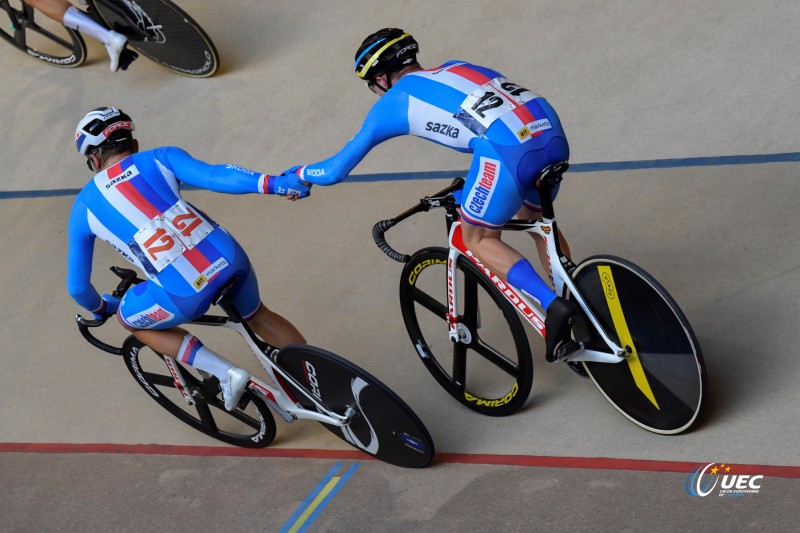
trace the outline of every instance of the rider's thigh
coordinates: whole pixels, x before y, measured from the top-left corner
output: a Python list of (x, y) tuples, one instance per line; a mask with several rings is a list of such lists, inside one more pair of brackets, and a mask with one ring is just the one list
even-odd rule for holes
[(253, 318), (261, 306), (261, 301), (257, 277), (255, 272), (248, 259), (246, 267), (241, 270), (240, 280), (232, 291), (233, 303), (245, 319), (249, 321)]
[[(529, 210), (541, 212), (541, 202), (538, 190), (535, 185), (535, 181), (541, 171), (547, 166), (569, 160), (569, 147), (564, 137), (550, 133), (544, 133), (547, 137), (539, 144), (537, 148), (529, 151), (520, 157), (517, 168), (520, 184), (526, 191), (524, 204)], [(552, 199), (556, 199), (560, 186), (560, 183), (553, 188)], [(532, 147), (537, 145), (533, 143)]]
[(515, 218), (522, 220), (541, 220), (542, 218), (541, 207), (537, 206), (532, 206), (526, 202), (522, 206), (517, 213)]
[(487, 142), (476, 146), (470, 170), (465, 180), (464, 193), (462, 193), (462, 216), (467, 223), (495, 230), (500, 229), (504, 223), (511, 219), (521, 207), (524, 199), (508, 164), (500, 158), (495, 150)]
[(146, 281), (136, 285), (127, 291), (120, 303), (118, 311), (118, 316), (125, 326), (135, 329), (166, 329), (178, 326), (192, 320), (183, 313), (162, 288), (152, 281)]

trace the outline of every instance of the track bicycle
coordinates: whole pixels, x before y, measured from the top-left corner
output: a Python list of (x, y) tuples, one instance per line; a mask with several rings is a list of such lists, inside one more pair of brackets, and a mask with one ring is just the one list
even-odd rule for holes
[[(189, 324), (230, 328), (241, 335), (274, 385), (252, 376), (236, 409), (230, 412), (225, 409), (218, 378), (184, 364), (174, 358), (156, 352), (131, 335), (118, 347), (107, 344), (93, 335), (90, 329), (104, 324), (108, 317), (90, 320), (76, 314), (77, 326), (87, 342), (107, 352), (122, 356), (128, 369), (140, 386), (161, 406), (184, 423), (203, 433), (226, 443), (247, 448), (267, 447), (276, 436), (277, 428), (270, 407), (288, 423), (301, 419), (317, 421), (337, 436), (356, 448), (382, 461), (402, 467), (419, 468), (427, 466), (434, 456), (434, 444), (425, 426), (407, 404), (379, 380), (354, 364), (335, 354), (313, 346), (296, 344), (277, 349), (255, 335), (226, 293), (239, 281), (234, 278), (220, 290), (213, 302), (225, 312), (225, 316), (205, 314)], [(131, 285), (141, 281), (133, 270), (110, 267), (122, 279), (113, 294), (119, 299)]]
[[(543, 338), (545, 312), (521, 291), (515, 289), (481, 263), (463, 244), (457, 203), (452, 193), (463, 188), (464, 180), (458, 177), (451, 185), (394, 218), (378, 222), (373, 229), (374, 242), (391, 258), (404, 264), (400, 282), (400, 302), (404, 323), (418, 356), (440, 385), (461, 403), (479, 413), (502, 417), (517, 412), (529, 397), (533, 380), (532, 354), (522, 320), (531, 325)], [(576, 266), (560, 247), (552, 199), (553, 188), (562, 180), (569, 163), (563, 162), (545, 168), (537, 178), (543, 213), (542, 220), (511, 220), (502, 229), (529, 232), (545, 240), (555, 292), (575, 302), (582, 312), (573, 327), (570, 351), (561, 361), (592, 380), (606, 399), (625, 417), (644, 429), (661, 434), (679, 434), (692, 428), (701, 417), (707, 395), (706, 371), (699, 344), (686, 317), (666, 290), (647, 272), (627, 260), (609, 255), (591, 256)], [(450, 247), (426, 247), (409, 256), (396, 251), (385, 240), (386, 231), (407, 218), (434, 208), (444, 208)]]
[[(126, 36), (130, 47), (163, 67), (186, 76), (201, 78), (213, 76), (219, 67), (219, 56), (215, 46), (204, 30), (184, 11), (169, 0), (86, 0), (86, 13), (102, 25)], [(0, 7), (8, 16), (0, 25), (0, 37), (33, 57), (52, 65), (70, 68), (79, 67), (85, 63), (87, 56), (86, 44), (80, 33), (64, 26), (38, 13), (30, 6), (18, 0), (0, 0)], [(124, 67), (134, 59), (137, 54), (127, 55), (124, 50), (120, 65)]]

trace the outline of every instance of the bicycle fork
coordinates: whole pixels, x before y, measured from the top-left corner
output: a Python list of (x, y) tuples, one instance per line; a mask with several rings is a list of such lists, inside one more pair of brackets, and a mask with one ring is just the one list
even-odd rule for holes
[(195, 402), (193, 394), (189, 390), (189, 388), (181, 373), (176, 366), (173, 358), (166, 355), (161, 355), (164, 361), (173, 378), (173, 383), (175, 387), (182, 395), (189, 406), (194, 406)]

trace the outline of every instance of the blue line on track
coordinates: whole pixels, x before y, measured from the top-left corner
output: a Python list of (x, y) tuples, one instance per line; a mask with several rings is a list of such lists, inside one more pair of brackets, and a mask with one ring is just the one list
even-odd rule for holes
[[(800, 152), (790, 152), (788, 153), (726, 156), (668, 159), (610, 162), (580, 163), (573, 163), (570, 167), (570, 172), (590, 172), (699, 167), (735, 165), (744, 165), (793, 162), (800, 162)], [(450, 171), (437, 171), (367, 174), (355, 175), (348, 177), (347, 182), (354, 183), (432, 179), (451, 179), (465, 175), (467, 170), (452, 170)], [(49, 190), (0, 191), (0, 200), (13, 199), (24, 199), (69, 196), (75, 196), (81, 189), (53, 189)], [(193, 190), (193, 187), (183, 186), (183, 190)]]
[(321, 502), (319, 504), (315, 510), (309, 517), (304, 524), (302, 528), (298, 530), (298, 533), (302, 533), (306, 531), (310, 525), (314, 522), (331, 500), (339, 491), (361, 464), (357, 462), (352, 465), (341, 477), (333, 489), (329, 493), (325, 499)]
[[(286, 533), (290, 532), (303, 533), (307, 531), (310, 526), (318, 517), (327, 505), (358, 468), (360, 464), (359, 462), (353, 463), (346, 472), (337, 478), (334, 477), (342, 466), (342, 462), (337, 462), (326, 474), (320, 482), (299, 506), (296, 510), (279, 531), (279, 533)], [(321, 493), (327, 489), (327, 495), (320, 501), (316, 501)], [(307, 512), (314, 503), (313, 511), (309, 514)], [(330, 487), (332, 481), (334, 481), (334, 486)]]

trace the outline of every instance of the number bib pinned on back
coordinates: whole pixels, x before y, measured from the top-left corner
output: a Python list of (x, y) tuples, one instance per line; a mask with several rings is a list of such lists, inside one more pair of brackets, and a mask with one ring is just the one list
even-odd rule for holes
[(183, 201), (179, 201), (162, 214), (152, 219), (139, 230), (128, 244), (133, 252), (141, 262), (150, 276), (155, 276), (185, 252), (197, 246), (216, 227), (198, 212)]
[(479, 87), (469, 94), (462, 103), (458, 112), (454, 115), (456, 119), (477, 135), (482, 136), (493, 122), (527, 102), (540, 96), (502, 77), (498, 77)]

